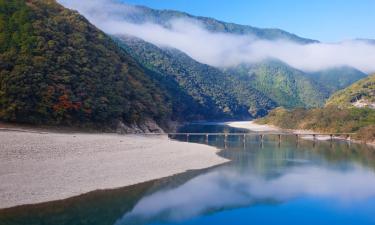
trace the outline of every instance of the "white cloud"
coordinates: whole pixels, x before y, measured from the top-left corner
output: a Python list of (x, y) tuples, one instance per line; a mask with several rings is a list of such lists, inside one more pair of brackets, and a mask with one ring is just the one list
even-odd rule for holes
[(346, 41), (338, 43), (316, 43), (304, 45), (284, 40), (269, 41), (257, 39), (249, 36), (223, 33), (214, 33), (207, 30), (196, 21), (179, 19), (170, 21), (170, 27), (166, 28), (157, 24), (149, 23), (136, 24), (127, 22), (124, 17), (130, 13), (135, 16), (138, 11), (133, 7), (109, 0), (84, 0), (80, 1), (68, 0), (60, 0), (61, 3), (70, 8), (76, 9), (90, 20), (94, 24), (104, 31), (110, 34), (125, 34), (132, 35), (159, 46), (166, 46), (178, 49), (186, 53), (199, 62), (218, 67), (223, 67), (234, 66), (241, 63), (255, 63), (270, 58), (276, 58), (296, 68), (306, 71), (313, 71), (346, 65), (354, 67), (366, 72), (375, 72), (375, 46), (364, 41)]

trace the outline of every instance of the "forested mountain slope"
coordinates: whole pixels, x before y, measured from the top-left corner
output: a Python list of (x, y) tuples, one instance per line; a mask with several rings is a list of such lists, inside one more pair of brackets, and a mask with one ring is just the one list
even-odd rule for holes
[[(232, 76), (210, 66), (197, 62), (185, 54), (175, 49), (165, 48), (160, 48), (137, 38), (126, 36), (122, 36), (116, 39), (122, 43), (124, 48), (143, 65), (150, 70), (163, 76), (171, 78), (178, 83), (178, 85), (196, 100), (199, 104), (205, 108), (206, 118), (213, 114), (223, 114), (235, 118), (246, 118), (264, 115), (275, 106), (274, 102), (251, 86), (249, 80), (240, 79), (236, 76)], [(220, 111), (213, 111), (218, 109)]]
[(287, 108), (302, 107), (307, 107), (322, 106), (325, 100), (328, 96), (328, 91), (310, 78), (306, 77), (303, 72), (292, 68), (282, 62), (273, 60), (270, 60), (265, 62), (251, 65), (247, 65), (243, 64), (234, 68), (227, 69), (228, 74), (229, 73), (235, 74), (243, 79), (249, 79), (249, 83), (256, 89), (268, 96), (280, 106), (283, 106)]
[(347, 87), (357, 81), (366, 77), (368, 75), (354, 68), (346, 66), (342, 67), (328, 69), (312, 73), (306, 73), (307, 76), (318, 83), (322, 86), (331, 94), (332, 94), (337, 91)]
[(278, 108), (272, 111), (265, 117), (258, 120), (259, 123), (263, 123), (270, 124), (289, 129), (305, 129), (328, 133), (356, 133), (351, 137), (367, 142), (375, 143), (375, 75), (371, 75), (334, 94), (327, 102), (325, 106), (326, 107), (309, 109), (297, 109), (287, 110), (282, 108)]
[(0, 119), (8, 121), (50, 124), (107, 124), (114, 121), (121, 120), (128, 124), (140, 124), (147, 118), (156, 121), (161, 125), (171, 116), (171, 110), (169, 96), (152, 82), (132, 58), (115, 43), (112, 39), (89, 23), (86, 19), (77, 13), (62, 7), (53, 0), (0, 0)]
[(335, 105), (341, 107), (369, 107), (375, 109), (375, 74), (374, 74), (356, 82), (350, 86), (346, 88), (335, 93), (332, 97), (328, 99), (326, 105)]

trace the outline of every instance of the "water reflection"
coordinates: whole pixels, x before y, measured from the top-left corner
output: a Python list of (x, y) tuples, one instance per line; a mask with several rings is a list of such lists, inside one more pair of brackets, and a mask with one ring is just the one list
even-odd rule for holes
[(140, 200), (133, 209), (115, 224), (147, 224), (152, 221), (178, 221), (190, 219), (200, 215), (219, 210), (247, 206), (261, 202), (281, 202), (301, 197), (329, 199), (339, 204), (358, 204), (371, 198), (375, 197), (375, 176), (373, 172), (359, 166), (350, 165), (344, 168), (335, 168), (311, 166), (302, 165), (291, 167), (277, 173), (270, 172), (269, 176), (262, 176), (252, 171), (242, 172), (235, 168), (228, 168), (224, 167), (197, 177), (176, 188), (167, 190), (162, 190)]

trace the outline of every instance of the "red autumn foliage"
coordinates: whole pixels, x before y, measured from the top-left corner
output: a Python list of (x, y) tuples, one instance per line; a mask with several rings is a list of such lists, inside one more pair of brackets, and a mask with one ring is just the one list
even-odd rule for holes
[(69, 100), (69, 96), (66, 94), (63, 95), (59, 97), (59, 102), (53, 106), (54, 111), (61, 111), (72, 110), (76, 110), (80, 109), (80, 108), (82, 104), (81, 102), (73, 102)]

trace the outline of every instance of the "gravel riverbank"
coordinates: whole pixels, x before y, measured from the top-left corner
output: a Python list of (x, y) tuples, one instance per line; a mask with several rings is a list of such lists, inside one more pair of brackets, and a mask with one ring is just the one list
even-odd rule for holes
[(0, 208), (6, 208), (19, 205), (37, 203), (67, 198), (95, 190), (117, 188), (164, 177), (194, 169), (201, 169), (227, 162), (227, 160), (218, 156), (217, 149), (206, 145), (179, 142), (170, 140), (164, 136), (150, 137), (135, 135), (101, 134), (30, 132), (2, 130), (0, 134)]

